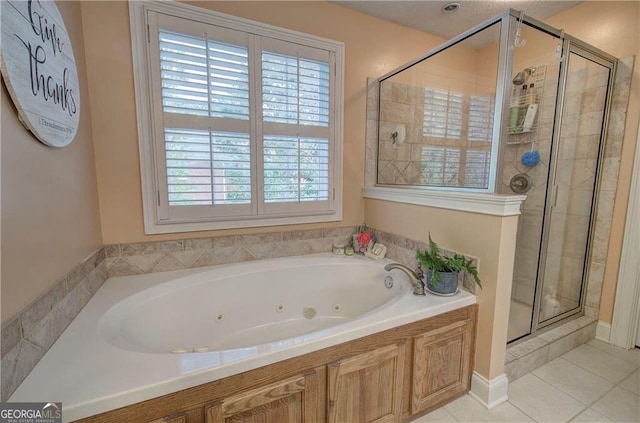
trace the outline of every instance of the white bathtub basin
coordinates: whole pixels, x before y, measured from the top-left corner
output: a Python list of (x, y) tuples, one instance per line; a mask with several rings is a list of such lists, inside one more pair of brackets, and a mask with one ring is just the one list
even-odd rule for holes
[[(452, 297), (414, 296), (408, 280), (401, 271), (384, 272), (383, 266), (390, 261), (376, 262), (360, 256), (352, 257), (317, 254), (312, 255), (144, 275), (110, 278), (89, 302), (9, 399), (13, 402), (58, 401), (63, 402), (63, 421), (71, 421), (199, 385), (467, 306), (475, 303), (475, 296), (463, 291)], [(384, 277), (391, 274), (395, 281), (393, 289), (384, 289)], [(195, 347), (200, 352), (170, 353), (173, 349), (192, 351)]]
[(378, 262), (329, 256), (283, 261), (244, 264), (242, 273), (238, 273), (238, 266), (219, 268), (181, 278), (146, 289), (123, 300), (107, 311), (101, 320), (101, 333), (106, 340), (114, 346), (133, 351), (159, 353), (205, 351), (218, 351), (243, 348), (288, 339), (339, 324), (371, 311), (404, 295), (410, 287), (401, 276), (390, 290), (384, 286), (384, 278), (389, 275)]

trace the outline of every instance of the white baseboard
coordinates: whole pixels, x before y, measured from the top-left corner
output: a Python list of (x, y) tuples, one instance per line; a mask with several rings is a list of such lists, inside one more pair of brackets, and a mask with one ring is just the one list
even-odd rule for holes
[(607, 323), (600, 321), (599, 320), (596, 327), (596, 331), (595, 338), (604, 342), (610, 343), (610, 339), (611, 325)]
[(471, 387), (469, 394), (488, 408), (491, 409), (498, 405), (507, 401), (508, 399), (508, 380), (505, 374), (503, 374), (491, 380), (488, 380), (476, 372), (474, 371), (472, 376)]

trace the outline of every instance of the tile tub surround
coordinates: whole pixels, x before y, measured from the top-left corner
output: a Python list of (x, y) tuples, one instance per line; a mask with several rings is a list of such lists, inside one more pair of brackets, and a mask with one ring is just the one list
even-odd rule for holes
[[(254, 278), (257, 274), (264, 275), (267, 282), (271, 276), (281, 277), (286, 290), (291, 281), (303, 276), (306, 268), (321, 266), (329, 271), (341, 272), (344, 265), (362, 275), (384, 275), (383, 265), (363, 257), (338, 257), (326, 252), (315, 255), (236, 264), (219, 267), (162, 272), (109, 279), (13, 395), (11, 401), (29, 401), (31, 397), (45, 398), (56, 394), (65, 405), (65, 419), (73, 420), (154, 398), (166, 404), (167, 399), (162, 396), (224, 378), (288, 359), (320, 350), (379, 332), (400, 330), (403, 325), (451, 312), (440, 323), (469, 322), (476, 310), (474, 295), (463, 292), (454, 297), (416, 297), (406, 283), (395, 292), (395, 300), (333, 326), (307, 333), (304, 323), (297, 335), (290, 324), (284, 332), (268, 325), (259, 328), (252, 336), (233, 340), (237, 349), (222, 351), (212, 347), (212, 352), (172, 354), (165, 348), (173, 342), (160, 346), (154, 342), (169, 339), (194, 345), (208, 345), (206, 326), (208, 311), (184, 317), (202, 319), (193, 325), (204, 330), (202, 339), (197, 342), (197, 333), (184, 338), (172, 336), (180, 332), (180, 325), (169, 325), (132, 343), (128, 346), (116, 340), (116, 332), (127, 338), (132, 334), (126, 321), (112, 320), (115, 314), (136, 318), (126, 312), (140, 306), (153, 315), (182, 302), (193, 303), (193, 295), (203, 299), (200, 303), (220, 307), (223, 302), (212, 303), (200, 294), (204, 292), (214, 296), (236, 286), (248, 277), (266, 293), (273, 288)], [(270, 299), (258, 294), (253, 303), (268, 302), (262, 309), (262, 317), (278, 322), (274, 305), (285, 291), (278, 290), (276, 281), (276, 290)], [(325, 300), (329, 306), (339, 294), (348, 308), (350, 299), (360, 306), (359, 293), (346, 286), (343, 292), (319, 298), (319, 307)], [(257, 316), (240, 316), (228, 310), (229, 330), (251, 323)], [(309, 299), (303, 282), (298, 300), (291, 298), (290, 305), (296, 310)], [(321, 364), (315, 356), (307, 356), (300, 372)], [(321, 274), (306, 282), (321, 290)], [(242, 293), (228, 298), (227, 308), (242, 300)], [(136, 326), (144, 332), (156, 319), (151, 319)], [(132, 421), (125, 410), (113, 421)], [(358, 349), (367, 352), (372, 340), (368, 338)], [(424, 333), (427, 327), (433, 328), (432, 321), (412, 334)], [(112, 333), (104, 324), (109, 321), (116, 324)], [(92, 369), (90, 380), (82, 369)], [(192, 397), (195, 391), (191, 390), (182, 394)], [(364, 278), (359, 283), (369, 284), (371, 280)], [(229, 282), (218, 287), (217, 280)], [(167, 352), (159, 354), (154, 345)], [(148, 302), (147, 298), (156, 298), (159, 302)], [(343, 284), (338, 273), (336, 283)], [(380, 290), (386, 291), (380, 278)], [(219, 383), (208, 386), (215, 390)], [(358, 262), (367, 268), (358, 267)]]
[(107, 278), (112, 277), (168, 271), (230, 263), (331, 251), (333, 243), (348, 243), (357, 227), (345, 227), (266, 233), (126, 244), (106, 245), (58, 280), (48, 292), (44, 294), (11, 320), (2, 326), (2, 351), (1, 400), (5, 401), (22, 382)]
[(587, 316), (583, 316), (561, 325), (518, 344), (507, 347), (505, 371), (510, 383), (530, 372), (561, 356), (571, 350), (593, 340), (595, 336), (595, 332), (597, 321)]
[[(369, 228), (376, 236), (378, 241), (387, 246), (387, 257), (393, 260), (406, 265), (414, 270), (417, 266), (416, 253), (417, 249), (423, 250), (428, 249), (428, 243), (425, 241), (417, 241), (398, 235), (370, 228)], [(463, 287), (472, 294), (476, 294), (476, 284), (472, 276), (466, 273), (462, 273), (460, 277)], [(465, 255), (473, 261), (480, 272), (479, 261), (473, 256)], [(455, 252), (441, 248), (441, 251), (446, 254), (452, 254)]]
[(357, 229), (354, 225), (345, 227), (290, 231), (243, 235), (237, 235), (165, 241), (124, 244), (105, 245), (106, 265), (109, 277), (125, 276), (224, 264), (272, 258), (318, 253), (331, 251), (333, 243), (347, 244)]
[(107, 272), (104, 248), (100, 249), (55, 282), (50, 290), (34, 301), (11, 320), (2, 325), (1, 338), (1, 401), (6, 401), (67, 327), (107, 278)]

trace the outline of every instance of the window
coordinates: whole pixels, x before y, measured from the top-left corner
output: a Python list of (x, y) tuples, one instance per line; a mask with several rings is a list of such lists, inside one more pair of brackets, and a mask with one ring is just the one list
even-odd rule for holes
[(463, 108), (463, 101), (464, 97), (462, 93), (452, 92), (431, 88), (425, 88), (424, 107), (423, 136), (432, 137), (456, 139), (460, 139), (462, 134)]
[(178, 3), (130, 2), (135, 65), (146, 233), (156, 233), (341, 220), (341, 213), (343, 47), (340, 43), (208, 11)]

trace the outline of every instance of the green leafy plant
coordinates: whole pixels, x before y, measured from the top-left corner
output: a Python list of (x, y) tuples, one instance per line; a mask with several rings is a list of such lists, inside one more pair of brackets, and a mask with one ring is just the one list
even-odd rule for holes
[(482, 288), (481, 281), (479, 277), (477, 268), (472, 261), (463, 255), (455, 253), (451, 257), (442, 253), (438, 245), (434, 242), (429, 233), (429, 249), (422, 251), (417, 248), (416, 257), (424, 269), (430, 269), (432, 273), (431, 278), (431, 283), (435, 285), (440, 281), (440, 272), (466, 272), (470, 274), (478, 286)]

